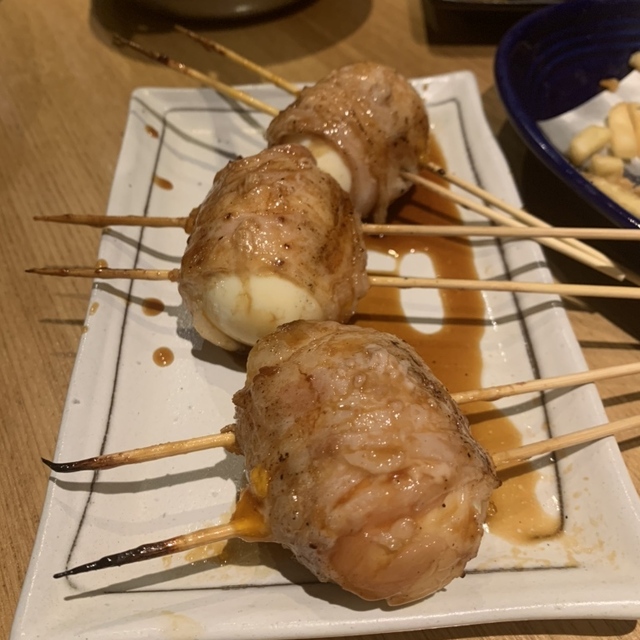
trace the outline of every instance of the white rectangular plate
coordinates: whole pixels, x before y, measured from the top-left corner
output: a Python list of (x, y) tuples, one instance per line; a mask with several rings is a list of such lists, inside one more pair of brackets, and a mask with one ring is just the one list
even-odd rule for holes
[[(201, 638), (295, 638), (374, 633), (518, 619), (594, 617), (640, 618), (640, 530), (638, 500), (616, 445), (606, 440), (565, 453), (545, 468), (539, 486), (541, 501), (553, 505), (563, 532), (555, 538), (517, 545), (487, 534), (467, 576), (426, 600), (399, 609), (362, 602), (334, 585), (320, 584), (275, 545), (235, 544), (228, 564), (222, 565), (197, 552), (54, 581), (53, 573), (100, 556), (220, 522), (230, 515), (242, 476), (242, 459), (217, 450), (105, 472), (61, 476), (51, 481), (33, 555), (13, 628), (13, 638)], [(231, 395), (244, 384), (244, 373), (235, 357), (202, 343), (190, 327), (175, 286), (165, 282), (96, 282), (60, 429), (56, 460), (67, 460), (214, 432), (233, 420)], [(262, 130), (268, 118), (231, 104), (210, 91), (143, 89), (135, 91), (109, 206), (110, 214), (185, 215), (205, 197), (215, 173), (231, 158), (256, 152), (263, 146)], [(582, 355), (558, 299), (539, 295), (486, 294), (486, 331), (482, 343), (485, 386), (585, 369)], [(518, 197), (505, 162), (485, 120), (474, 76), (465, 72), (414, 81), (425, 100), (449, 169), (517, 205)], [(590, 387), (505, 404), (526, 441), (568, 432), (607, 421), (597, 393)], [(111, 266), (177, 268), (186, 240), (182, 230), (119, 229), (104, 234), (99, 255)], [(540, 248), (529, 240), (496, 244), (485, 241), (473, 245), (479, 276), (550, 280)], [(434, 294), (416, 293), (405, 300), (412, 313), (427, 320)], [(262, 86), (249, 88), (256, 96), (281, 108), (290, 98), (274, 89)], [(148, 297), (163, 300), (166, 311), (154, 316), (144, 315), (140, 302)], [(175, 358), (168, 367), (154, 364), (154, 351), (168, 348)]]

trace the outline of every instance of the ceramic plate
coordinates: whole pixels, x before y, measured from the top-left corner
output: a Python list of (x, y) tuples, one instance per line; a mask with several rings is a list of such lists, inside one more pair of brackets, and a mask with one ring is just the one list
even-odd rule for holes
[[(230, 516), (242, 477), (242, 458), (214, 450), (95, 474), (88, 473), (52, 478), (12, 637), (115, 639), (181, 637), (240, 639), (315, 637), (386, 632), (517, 619), (594, 617), (639, 618), (640, 530), (638, 500), (615, 443), (604, 441), (570, 451), (541, 466), (536, 498), (556, 533), (535, 541), (515, 542), (489, 532), (466, 575), (432, 597), (398, 609), (364, 602), (333, 585), (319, 583), (276, 545), (233, 544), (216, 561), (214, 548), (54, 581), (53, 573), (109, 553), (224, 521)], [(164, 282), (95, 283), (67, 401), (55, 459), (66, 460), (214, 432), (233, 420), (231, 395), (244, 384), (244, 372), (235, 357), (205, 344), (192, 332), (175, 285)], [(134, 94), (109, 206), (111, 214), (179, 215), (188, 213), (206, 195), (215, 172), (236, 155), (259, 151), (267, 117), (230, 104), (208, 90), (139, 89)], [(482, 384), (497, 384), (582, 370), (586, 365), (561, 305), (554, 296), (486, 294)], [(517, 205), (518, 199), (509, 171), (485, 121), (475, 80), (468, 72), (414, 81), (426, 100), (436, 135), (451, 170)], [(589, 387), (501, 402), (525, 442), (607, 421), (595, 388)], [(111, 266), (177, 268), (186, 240), (182, 230), (117, 229), (104, 233), (99, 256)], [(472, 246), (479, 277), (550, 281), (539, 246), (529, 241), (479, 241)], [(415, 292), (402, 298), (409, 317), (422, 330), (438, 330), (438, 293)], [(249, 88), (265, 101), (282, 108), (290, 98), (268, 86)], [(428, 257), (415, 256), (400, 267), (404, 273), (428, 273)], [(153, 316), (143, 302), (160, 299), (165, 310)], [(383, 256), (371, 255), (373, 268), (390, 269)], [(464, 211), (465, 221), (475, 221), (475, 215)]]

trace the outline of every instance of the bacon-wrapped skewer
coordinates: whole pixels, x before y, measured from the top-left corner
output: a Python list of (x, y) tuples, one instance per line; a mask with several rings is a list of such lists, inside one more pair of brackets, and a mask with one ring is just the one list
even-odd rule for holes
[(442, 385), (410, 346), (390, 334), (332, 323), (295, 322), (260, 340), (249, 355), (246, 386), (235, 395), (237, 444), (245, 457), (250, 493), (270, 531), (269, 538), (286, 546), (322, 580), (330, 580), (368, 600), (383, 599), (396, 606), (433, 594), (462, 573), (467, 562), (477, 554), (491, 492), (499, 484), (489, 457), (471, 436), (467, 420)]
[[(490, 458), (470, 434), (468, 422), (445, 389), (411, 347), (391, 334), (330, 322), (295, 321), (259, 340), (248, 356), (246, 385), (233, 398), (236, 409), (234, 432), (236, 449), (245, 456), (247, 484), (232, 522), (223, 529), (225, 537), (241, 537), (248, 541), (273, 541), (285, 546), (322, 581), (332, 581), (367, 600), (385, 600), (394, 606), (423, 598), (462, 574), (466, 563), (477, 554), (491, 492), (499, 484)], [(131, 562), (186, 548), (174, 540), (171, 544), (155, 543), (66, 571), (59, 576)], [(206, 543), (206, 538), (193, 532), (188, 537), (190, 547)]]
[(359, 219), (353, 215), (350, 200), (330, 176), (318, 168), (310, 152), (300, 145), (278, 145), (247, 158), (231, 162), (216, 175), (211, 191), (195, 212), (193, 227), (182, 261), (179, 280), (180, 293), (193, 318), (194, 327), (206, 339), (226, 349), (236, 349), (243, 345), (253, 345), (258, 338), (271, 332), (280, 324), (297, 319), (347, 321), (353, 313), (357, 302), (367, 291), (366, 254)]
[(389, 204), (411, 188), (412, 183), (404, 177), (403, 173), (418, 173), (421, 163), (426, 161), (430, 135), (429, 120), (422, 100), (409, 81), (392, 68), (370, 62), (362, 62), (339, 68), (313, 85), (303, 88), (295, 101), (276, 116), (267, 128), (266, 139), (270, 145), (291, 142), (304, 144), (312, 150), (320, 167), (331, 174), (350, 195), (356, 212), (363, 218), (372, 218), (375, 223), (385, 223)]

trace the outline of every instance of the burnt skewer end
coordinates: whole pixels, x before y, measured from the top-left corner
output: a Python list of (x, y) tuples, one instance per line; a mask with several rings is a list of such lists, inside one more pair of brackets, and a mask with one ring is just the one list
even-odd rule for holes
[(57, 579), (81, 573), (83, 573), (98, 569), (100, 567), (94, 566), (98, 563), (90, 563), (69, 569), (65, 571), (54, 574), (52, 578)]
[(53, 471), (57, 473), (66, 473), (71, 472), (77, 470), (68, 464), (62, 463), (57, 463), (47, 459), (41, 457), (41, 461)]
[(58, 579), (64, 577), (98, 570), (118, 566), (135, 562), (139, 559), (144, 559), (144, 557), (138, 557), (141, 551), (137, 548), (131, 550), (103, 557), (98, 560), (71, 568), (53, 575), (53, 578)]
[(57, 473), (68, 473), (86, 470), (99, 470), (111, 467), (107, 464), (102, 464), (98, 458), (93, 458), (71, 462), (61, 463), (55, 462), (41, 457), (41, 461), (53, 471)]
[(121, 566), (145, 560), (164, 556), (191, 548), (197, 545), (185, 546), (179, 542), (186, 536), (178, 536), (178, 537), (152, 543), (146, 544), (124, 551), (105, 556), (95, 561), (77, 566), (55, 574), (52, 576), (56, 579), (64, 577), (108, 568)]

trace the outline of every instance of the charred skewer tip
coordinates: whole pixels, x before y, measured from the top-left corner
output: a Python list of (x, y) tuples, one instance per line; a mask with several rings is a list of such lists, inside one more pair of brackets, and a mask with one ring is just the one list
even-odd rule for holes
[(134, 563), (143, 560), (164, 556), (172, 553), (172, 545), (175, 539), (171, 539), (153, 543), (144, 544), (132, 549), (105, 556), (95, 561), (77, 566), (62, 572), (57, 573), (52, 576), (56, 579), (87, 572)]
[(55, 472), (66, 473), (88, 470), (104, 470), (131, 464), (156, 460), (216, 448), (223, 448), (232, 453), (239, 453), (233, 431), (234, 425), (226, 425), (220, 433), (158, 444), (88, 458), (70, 462), (58, 463), (42, 458), (44, 463)]
[(42, 457), (41, 456), (41, 461), (53, 471), (59, 473), (68, 473), (88, 469), (82, 463), (87, 461), (81, 461), (69, 463), (57, 463)]
[(197, 530), (191, 533), (176, 536), (159, 541), (144, 544), (131, 549), (105, 556), (95, 561), (73, 567), (64, 571), (54, 574), (55, 579), (102, 569), (121, 566), (173, 554), (218, 542), (223, 542), (233, 538), (244, 536), (248, 539), (267, 539), (269, 532), (268, 527), (263, 523), (258, 522), (253, 518), (236, 520), (229, 523)]

